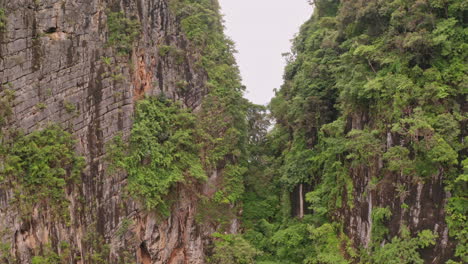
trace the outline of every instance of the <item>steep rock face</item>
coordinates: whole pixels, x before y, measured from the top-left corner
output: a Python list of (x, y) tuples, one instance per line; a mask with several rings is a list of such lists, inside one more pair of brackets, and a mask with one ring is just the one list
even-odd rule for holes
[[(391, 216), (386, 223), (389, 231), (389, 237), (394, 237), (400, 234), (402, 226), (407, 226), (411, 231), (416, 233), (422, 230), (430, 230), (437, 235), (437, 242), (433, 248), (422, 250), (421, 255), (427, 263), (444, 263), (453, 256), (455, 242), (449, 238), (449, 231), (446, 221), (446, 211), (447, 199), (451, 197), (451, 193), (445, 190), (444, 175), (442, 171), (436, 172), (427, 180), (414, 180), (411, 176), (389, 172), (384, 169), (382, 157), (378, 157), (369, 165), (350, 169), (353, 186), (353, 207), (347, 207), (338, 213), (339, 217), (343, 219), (345, 232), (352, 238), (355, 244), (367, 248), (371, 246), (373, 225), (382, 223), (374, 223), (373, 212), (379, 208), (390, 208)], [(352, 129), (363, 129), (363, 125), (369, 121), (362, 120), (362, 116), (357, 115), (349, 118)], [(394, 143), (388, 138), (387, 150), (396, 145), (404, 144), (402, 142)], [(372, 178), (382, 177), (378, 184), (372, 183)]]
[[(45, 126), (50, 123), (58, 123), (67, 128), (77, 139), (77, 149), (86, 159), (87, 166), (82, 176), (82, 182), (79, 188), (68, 190), (67, 197), (71, 202), (70, 210), (71, 222), (67, 223), (51, 220), (49, 212), (35, 210), (30, 219), (25, 222), (11, 203), (13, 196), (12, 190), (4, 189), (0, 190), (0, 224), (3, 243), (11, 245), (9, 252), (19, 263), (30, 263), (32, 256), (45, 251), (45, 245), (50, 243), (54, 251), (63, 251), (58, 245), (63, 241), (69, 243), (72, 252), (69, 263), (100, 263), (94, 257), (101, 255), (109, 263), (119, 263), (137, 258), (137, 263), (203, 263), (206, 230), (194, 224), (197, 204), (193, 190), (177, 187), (178, 198), (171, 216), (167, 219), (140, 210), (137, 204), (125, 196), (124, 188), (126, 181), (125, 175), (106, 173), (105, 150), (106, 143), (119, 133), (129, 134), (135, 102), (145, 94), (152, 95), (163, 93), (168, 97), (176, 99), (193, 109), (199, 106), (205, 93), (206, 74), (193, 66), (196, 62), (189, 43), (181, 33), (176, 19), (169, 10), (167, 0), (106, 1), (98, 0), (85, 1), (79, 0), (30, 0), (8, 1), (0, 1), (7, 14), (7, 26), (5, 31), (0, 33), (0, 84), (15, 91), (12, 114), (7, 127), (19, 128), (27, 133)], [(127, 17), (138, 20), (141, 26), (141, 32), (130, 54), (117, 55), (114, 49), (106, 44), (109, 36), (107, 24), (108, 13), (121, 10)], [(160, 46), (171, 46), (180, 50), (178, 58), (160, 52)], [(188, 88), (181, 94), (176, 85), (182, 79)]]
[[(307, 205), (313, 210), (312, 216), (324, 219), (311, 221), (313, 225), (336, 224), (335, 230), (325, 233), (332, 238), (347, 237), (332, 247), (322, 248), (310, 256), (313, 261), (322, 262), (317, 255), (327, 249), (343, 263), (387, 263), (394, 259), (401, 259), (401, 263), (444, 263), (450, 260), (462, 263), (466, 262), (466, 240), (462, 234), (466, 228), (465, 214), (467, 186), (463, 178), (466, 159), (466, 47), (466, 6), (460, 1), (437, 3), (433, 1), (381, 1), (317, 0), (313, 17), (301, 27), (301, 32), (295, 40), (285, 75), (285, 83), (271, 103), (272, 112), (277, 121), (276, 130), (278, 140), (285, 140), (279, 159), (281, 179), (292, 193), (294, 215), (301, 217)], [(299, 197), (298, 186), (312, 184), (312, 191)], [(413, 242), (412, 255), (404, 251)], [(421, 234), (429, 234), (430, 239), (421, 239)], [(445, 45), (454, 45), (449, 50)], [(304, 200), (310, 203), (301, 205)]]

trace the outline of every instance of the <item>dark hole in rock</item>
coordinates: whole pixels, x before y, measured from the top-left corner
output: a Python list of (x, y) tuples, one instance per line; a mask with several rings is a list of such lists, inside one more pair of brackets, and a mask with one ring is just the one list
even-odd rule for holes
[(141, 264), (151, 264), (152, 262), (151, 257), (149, 252), (145, 241), (143, 241), (140, 245), (139, 253), (141, 261)]
[(44, 33), (49, 34), (57, 32), (57, 27), (51, 27), (46, 30), (44, 30)]

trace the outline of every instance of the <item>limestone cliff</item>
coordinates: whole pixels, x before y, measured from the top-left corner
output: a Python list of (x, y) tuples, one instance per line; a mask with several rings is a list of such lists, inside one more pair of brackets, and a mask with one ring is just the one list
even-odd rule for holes
[(313, 17), (304, 24), (294, 42), (285, 73), (285, 82), (270, 105), (277, 122), (272, 143), (277, 159), (278, 177), (291, 195), (293, 215), (305, 220), (312, 235), (306, 243), (319, 246), (304, 247), (304, 257), (313, 263), (465, 263), (468, 259), (466, 243), (467, 184), (465, 180), (467, 159), (467, 99), (466, 4), (462, 1), (438, 2), (427, 0), (389, 1), (315, 0)]
[[(206, 92), (207, 74), (203, 68), (196, 66), (197, 54), (180, 29), (179, 21), (170, 10), (168, 0), (20, 0), (16, 1), (2, 0), (0, 6), (5, 12), (6, 27), (0, 34), (0, 93), (3, 97), (7, 86), (16, 93), (7, 127), (22, 130), (27, 134), (53, 123), (58, 123), (72, 133), (77, 140), (77, 151), (86, 158), (86, 167), (82, 175), (81, 184), (67, 190), (66, 197), (71, 202), (69, 209), (71, 219), (70, 223), (52, 220), (49, 212), (35, 208), (29, 220), (24, 220), (11, 202), (14, 197), (13, 190), (6, 188), (0, 189), (0, 214), (1, 242), (8, 247), (2, 254), (10, 254), (17, 263), (30, 263), (32, 256), (42, 254), (50, 248), (60, 254), (65, 250), (59, 244), (66, 241), (70, 252), (67, 263), (155, 263), (204, 263), (204, 250), (213, 227), (196, 225), (195, 220), (197, 209), (197, 187), (188, 188), (181, 185), (173, 189), (177, 199), (168, 218), (158, 217), (156, 213), (147, 212), (125, 194), (126, 177), (125, 173), (111, 174), (106, 172), (105, 154), (107, 142), (120, 133), (127, 137), (132, 126), (132, 119), (135, 103), (145, 95), (163, 95), (181, 102), (190, 109), (198, 109)], [(110, 12), (122, 12), (125, 18), (139, 22), (141, 32), (127, 53), (117, 54), (116, 48), (109, 45), (109, 34), (108, 20)], [(177, 56), (169, 56), (162, 50), (168, 46), (178, 50)], [(177, 86), (182, 80), (185, 86), (183, 93)]]

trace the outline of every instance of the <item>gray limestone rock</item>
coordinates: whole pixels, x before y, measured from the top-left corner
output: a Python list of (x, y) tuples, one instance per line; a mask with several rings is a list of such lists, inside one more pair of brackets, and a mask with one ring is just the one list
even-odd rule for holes
[[(48, 213), (36, 210), (29, 222), (24, 222), (11, 202), (12, 196), (11, 190), (0, 189), (0, 232), (2, 243), (12, 244), (11, 253), (21, 263), (28, 264), (41, 247), (49, 243), (59, 250), (58, 243), (65, 241), (70, 244), (73, 253), (69, 263), (92, 263), (89, 258), (95, 253), (90, 238), (97, 234), (110, 246), (108, 263), (119, 263), (126, 255), (140, 263), (204, 263), (204, 248), (211, 228), (197, 226), (195, 219), (197, 200), (193, 193), (178, 186), (179, 198), (170, 217), (166, 220), (143, 211), (138, 204), (124, 195), (126, 176), (121, 174), (111, 175), (105, 169), (106, 143), (118, 134), (128, 135), (131, 127), (134, 103), (145, 95), (164, 94), (194, 109), (198, 107), (205, 93), (206, 74), (195, 67), (194, 56), (174, 17), (168, 9), (168, 0), (103, 1), (99, 0), (0, 0), (0, 6), (6, 10), (8, 23), (6, 31), (0, 34), (0, 84), (9, 84), (16, 94), (10, 126), (19, 128), (28, 133), (52, 123), (58, 123), (70, 130), (77, 139), (77, 149), (86, 159), (87, 166), (80, 186), (69, 192), (71, 223), (67, 224), (51, 220)], [(106, 45), (108, 34), (106, 25), (108, 9), (124, 11), (127, 16), (136, 18), (140, 21), (142, 31), (129, 56), (117, 56), (115, 51)], [(163, 45), (171, 45), (183, 51), (183, 64), (168, 56), (164, 57), (159, 56), (159, 48)], [(189, 87), (188, 93), (179, 94), (176, 83), (183, 79)], [(113, 58), (110, 66), (103, 62), (103, 57)], [(120, 74), (124, 77), (117, 81), (109, 73)]]

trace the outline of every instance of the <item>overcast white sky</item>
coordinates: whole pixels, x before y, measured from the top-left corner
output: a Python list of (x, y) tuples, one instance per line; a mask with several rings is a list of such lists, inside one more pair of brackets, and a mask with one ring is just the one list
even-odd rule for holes
[(273, 89), (281, 87), (285, 60), (281, 54), (290, 51), (291, 45), (290, 41), (299, 30), (300, 26), (312, 15), (313, 8), (304, 0), (219, 0), (225, 20), (226, 34), (235, 41), (238, 52), (236, 56), (243, 80), (243, 84), (247, 86), (246, 98), (257, 104), (267, 104), (274, 95)]

